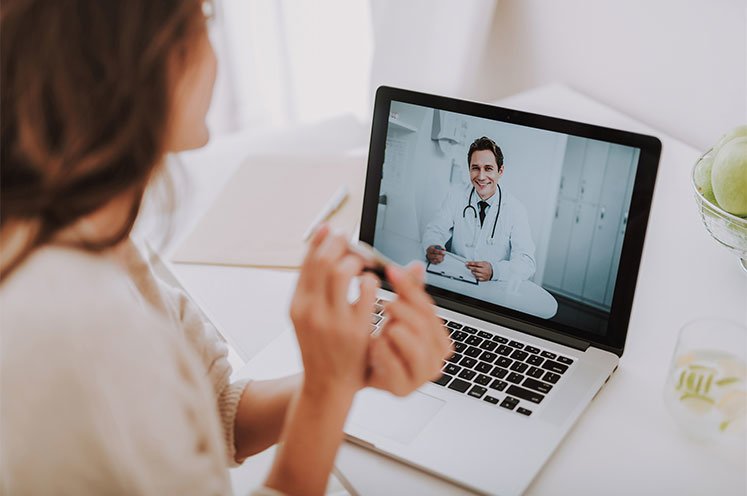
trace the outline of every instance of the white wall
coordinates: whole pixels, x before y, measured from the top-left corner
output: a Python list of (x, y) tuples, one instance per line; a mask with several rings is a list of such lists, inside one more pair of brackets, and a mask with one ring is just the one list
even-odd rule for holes
[(496, 0), (370, 0), (375, 45), (371, 73), (371, 98), (379, 85), (399, 86), (411, 89), (454, 96), (465, 96), (462, 92), (465, 79), (475, 72), (480, 54), (490, 31)]
[(731, 127), (747, 121), (747, 2), (743, 0), (498, 0), (489, 41), (482, 57), (482, 75), (465, 81), (464, 94), (481, 100), (491, 100), (550, 82), (563, 82), (588, 95), (698, 148), (706, 148)]

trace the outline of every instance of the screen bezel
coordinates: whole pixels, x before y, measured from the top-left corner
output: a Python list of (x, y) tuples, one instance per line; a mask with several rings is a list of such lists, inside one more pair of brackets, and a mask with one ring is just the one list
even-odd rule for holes
[[(607, 350), (621, 356), (624, 350), (645, 235), (648, 222), (661, 150), (661, 142), (655, 137), (495, 106), (385, 86), (380, 86), (376, 93), (369, 151), (360, 235), (361, 240), (373, 246), (378, 202), (386, 143), (390, 105), (394, 101), (503, 122), (613, 143), (640, 149), (628, 218), (608, 324), (607, 333), (603, 336), (523, 313), (506, 307), (465, 296), (428, 284), (426, 289), (438, 305), (451, 310), (550, 339), (556, 338), (563, 342), (583, 343)], [(392, 290), (387, 281), (382, 281), (382, 288)]]

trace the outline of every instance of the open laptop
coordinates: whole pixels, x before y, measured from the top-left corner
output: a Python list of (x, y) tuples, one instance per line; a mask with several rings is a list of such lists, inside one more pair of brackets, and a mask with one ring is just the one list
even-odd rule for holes
[[(658, 138), (503, 108), (382, 86), (376, 93), (360, 238), (399, 264), (426, 259), (427, 246), (437, 245), (454, 258), (491, 263), (492, 276), (475, 284), (450, 276), (431, 260), (426, 277), (427, 288), (454, 343), (456, 354), (443, 364), (443, 375), (404, 399), (367, 389), (357, 396), (345, 429), (348, 439), (480, 493), (510, 495), (522, 493), (614, 371), (623, 352), (661, 148)], [(483, 166), (468, 162), (469, 147), (482, 136), (492, 140), (504, 163), (492, 197)], [(371, 329), (378, 333), (387, 320), (382, 303), (397, 297), (384, 282)], [(477, 210), (480, 199), (490, 204), (479, 220)]]

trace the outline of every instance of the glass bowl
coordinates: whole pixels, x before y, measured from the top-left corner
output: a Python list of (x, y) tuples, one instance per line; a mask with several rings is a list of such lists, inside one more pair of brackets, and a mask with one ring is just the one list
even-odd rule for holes
[(747, 219), (730, 214), (711, 202), (698, 191), (695, 181), (695, 171), (699, 162), (707, 153), (698, 159), (693, 167), (691, 175), (691, 182), (695, 198), (703, 224), (713, 238), (739, 258), (742, 267), (747, 273)]

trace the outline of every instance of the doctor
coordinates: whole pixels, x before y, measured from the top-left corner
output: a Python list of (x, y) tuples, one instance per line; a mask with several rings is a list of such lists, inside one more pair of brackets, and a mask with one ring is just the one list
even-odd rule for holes
[(422, 243), (428, 262), (439, 265), (444, 259), (446, 242), (451, 239), (451, 252), (467, 259), (466, 265), (478, 281), (528, 280), (535, 273), (534, 246), (525, 208), (517, 199), (502, 189), (498, 183), (504, 171), (502, 150), (489, 137), (480, 137), (472, 143), (468, 152), (468, 161), (471, 183), (467, 188), (461, 187), (452, 189), (433, 220), (426, 226)]

